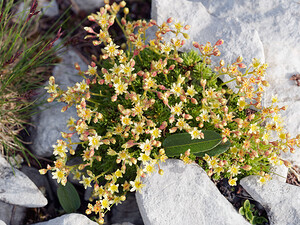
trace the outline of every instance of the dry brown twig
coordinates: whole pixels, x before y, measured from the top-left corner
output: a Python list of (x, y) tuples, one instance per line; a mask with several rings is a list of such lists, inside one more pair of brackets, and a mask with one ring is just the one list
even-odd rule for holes
[(296, 75), (292, 75), (292, 78), (291, 76), (290, 80), (294, 80), (296, 82), (297, 86), (300, 86), (300, 74), (294, 74)]

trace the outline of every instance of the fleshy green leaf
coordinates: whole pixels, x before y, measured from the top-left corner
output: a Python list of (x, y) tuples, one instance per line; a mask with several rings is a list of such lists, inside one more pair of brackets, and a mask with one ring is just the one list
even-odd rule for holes
[(222, 143), (218, 145), (214, 148), (210, 150), (203, 152), (194, 153), (195, 156), (204, 157), (205, 155), (206, 154), (210, 156), (213, 156), (218, 155), (228, 150), (231, 144), (230, 141), (226, 141), (228, 142)]
[(243, 217), (245, 213), (244, 212), (244, 208), (242, 206), (239, 210), (239, 212)]
[(188, 133), (184, 133), (174, 134), (168, 137), (164, 140), (163, 145), (165, 149), (165, 152), (168, 157), (177, 156), (181, 155), (179, 154), (184, 154), (190, 148), (190, 152), (194, 154), (200, 152), (204, 152), (210, 150), (214, 148), (221, 143), (222, 138), (219, 134), (214, 131), (208, 130), (203, 130), (204, 135), (204, 139), (191, 139), (191, 135)]
[(246, 210), (250, 210), (251, 205), (248, 199), (244, 202), (244, 207)]
[(57, 190), (57, 195), (60, 203), (64, 210), (68, 213), (74, 212), (75, 211), (79, 208), (81, 203), (80, 200), (79, 196), (74, 186), (69, 182), (67, 182), (65, 186), (64, 186), (60, 184)]
[(268, 222), (268, 220), (264, 217), (258, 217), (254, 216), (252, 221), (254, 225), (255, 224), (263, 224)]
[(253, 219), (253, 215), (251, 211), (247, 211), (246, 209), (245, 214), (246, 218), (250, 221)]

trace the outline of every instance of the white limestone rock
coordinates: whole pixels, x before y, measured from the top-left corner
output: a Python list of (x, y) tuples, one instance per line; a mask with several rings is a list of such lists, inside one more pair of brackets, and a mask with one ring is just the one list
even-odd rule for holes
[[(56, 144), (56, 140), (61, 139), (61, 132), (69, 132), (67, 125), (67, 120), (71, 117), (78, 119), (77, 114), (75, 107), (71, 107), (65, 112), (61, 112), (62, 107), (67, 104), (61, 103), (53, 102), (51, 103), (47, 103), (39, 106), (37, 110), (39, 113), (35, 114), (32, 118), (32, 123), (36, 126), (29, 129), (32, 137), (32, 144), (30, 147), (33, 153), (39, 156), (48, 157), (52, 155), (53, 151), (52, 145)], [(76, 52), (70, 49), (63, 53), (62, 54), (62, 63), (54, 67), (53, 74), (56, 82), (62, 89), (66, 90), (68, 86), (73, 86), (77, 82), (81, 82), (83, 79), (78, 73), (74, 66), (76, 62), (80, 65), (82, 70), (87, 70), (87, 66), (82, 60), (76, 53)], [(40, 95), (44, 97), (44, 100), (49, 97), (45, 90), (41, 88)], [(72, 142), (78, 142), (78, 135), (76, 134), (72, 136)], [(47, 86), (49, 82), (45, 82), (45, 86)]]
[(42, 207), (48, 204), (47, 200), (31, 180), (23, 173), (17, 169), (12, 170), (12, 169), (8, 162), (0, 155), (0, 200), (6, 203), (12, 204), (30, 208), (38, 207)]
[(263, 205), (267, 212), (271, 225), (298, 225), (300, 220), (300, 187), (281, 182), (277, 180), (272, 180), (261, 186), (257, 181), (259, 177), (255, 176), (248, 176), (250, 177), (243, 178), (240, 183), (251, 196), (257, 201)]
[(104, 0), (83, 0), (85, 1), (79, 0), (74, 0), (74, 2), (80, 9), (81, 10), (88, 12), (89, 12), (93, 11), (97, 9), (98, 9), (99, 11), (100, 7), (104, 6)]
[(286, 166), (282, 165), (275, 165), (277, 166), (273, 166), (272, 165), (270, 174), (272, 175), (272, 179), (274, 179), (285, 183), (287, 179), (288, 173), (288, 168)]
[(98, 223), (94, 222), (84, 215), (75, 213), (70, 213), (72, 214), (67, 214), (56, 218), (48, 221), (34, 224), (31, 225), (75, 225), (73, 224), (80, 225), (98, 225)]
[(145, 225), (178, 225), (184, 224), (195, 225), (199, 224), (206, 225), (216, 224), (221, 225), (244, 225), (249, 224), (233, 207), (219, 191), (209, 178), (204, 170), (199, 166), (195, 164), (190, 164), (186, 165), (180, 160), (169, 160), (159, 165), (164, 171), (164, 175), (160, 176), (157, 172), (145, 178), (143, 182), (146, 186), (142, 189), (141, 193), (136, 192), (136, 199)]
[[(224, 39), (224, 44), (219, 47), (221, 54), (221, 58), (224, 59), (227, 64), (235, 62), (238, 56), (244, 56), (244, 62), (249, 65), (254, 57), (259, 58), (263, 63), (265, 59), (263, 46), (256, 28), (250, 28), (245, 26), (235, 17), (219, 18), (208, 11), (200, 1), (176, 0), (172, 1), (172, 5), (168, 0), (154, 0), (152, 3), (152, 18), (156, 20), (160, 24), (166, 21), (170, 16), (184, 24), (191, 25), (191, 29), (186, 32), (190, 35), (190, 40), (187, 41), (185, 46), (182, 50), (186, 51), (191, 49), (195, 49), (192, 45), (192, 41), (196, 41), (201, 44), (205, 44), (206, 42), (210, 42), (213, 44), (220, 39)], [(232, 79), (228, 76), (221, 77), (224, 82)], [(235, 83), (228, 83), (230, 88), (235, 89)], [(218, 64), (219, 58), (214, 58)]]
[(4, 221), (0, 220), (0, 225), (6, 225), (6, 223)]

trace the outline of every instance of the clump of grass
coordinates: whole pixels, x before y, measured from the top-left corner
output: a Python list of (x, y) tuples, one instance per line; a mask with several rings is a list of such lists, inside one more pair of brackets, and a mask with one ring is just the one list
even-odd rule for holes
[[(8, 158), (13, 158), (20, 152), (29, 164), (28, 154), (34, 156), (24, 147), (22, 139), (19, 137), (20, 131), (24, 129), (24, 125), (28, 123), (33, 106), (33, 102), (30, 100), (34, 89), (41, 86), (42, 82), (46, 79), (45, 73), (55, 58), (55, 53), (61, 46), (54, 47), (54, 42), (62, 35), (59, 30), (55, 37), (51, 37), (51, 33), (54, 33), (55, 29), (53, 26), (45, 36), (36, 36), (40, 16), (37, 10), (38, 4), (36, 0), (32, 0), (30, 9), (17, 13), (17, 4), (12, 0), (0, 1), (0, 141), (0, 152)], [(26, 3), (24, 8), (26, 9)]]

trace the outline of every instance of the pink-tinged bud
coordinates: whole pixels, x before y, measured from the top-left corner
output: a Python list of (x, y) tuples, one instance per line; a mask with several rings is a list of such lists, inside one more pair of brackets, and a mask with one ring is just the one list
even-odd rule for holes
[(167, 19), (167, 23), (172, 23), (174, 19), (172, 18), (174, 17), (171, 17)]
[(88, 17), (88, 21), (89, 20), (93, 22), (95, 22), (95, 17), (91, 15), (89, 15)]
[(185, 119), (189, 120), (194, 118), (190, 115), (188, 114), (187, 114), (184, 115)]
[(250, 171), (252, 168), (253, 167), (249, 165), (245, 165), (242, 167), (240, 167), (246, 171)]
[(105, 82), (105, 80), (103, 79), (101, 79), (97, 82), (101, 85), (103, 85)]
[(205, 63), (206, 61), (206, 64), (210, 65), (211, 63), (211, 59), (210, 58), (206, 58)]
[(169, 70), (168, 69), (164, 69), (163, 72), (163, 74), (168, 74), (169, 72)]
[(214, 51), (213, 54), (215, 56), (220, 56), (221, 54), (221, 53), (218, 49)]
[(198, 116), (197, 115), (196, 120), (197, 122), (201, 120), (202, 119)]
[(182, 63), (183, 61), (183, 59), (179, 57), (175, 59), (177, 61), (175, 62)]
[(68, 106), (64, 106), (61, 110), (61, 112), (65, 112), (68, 108)]
[(110, 143), (109, 139), (104, 139), (103, 141), (102, 139), (102, 143), (106, 145), (110, 145)]
[(162, 100), (164, 97), (163, 93), (159, 92), (157, 92), (157, 95), (160, 100)]
[(150, 24), (155, 25), (157, 25), (157, 22), (155, 20), (151, 19), (150, 22)]
[(136, 60), (132, 59), (130, 61), (130, 66), (133, 68), (135, 65), (135, 61)]
[(195, 48), (200, 48), (200, 47), (199, 43), (195, 42), (194, 40), (193, 43), (192, 43)]
[(156, 71), (152, 73), (152, 77), (156, 77), (157, 75), (157, 71)]
[(226, 73), (227, 72), (227, 68), (224, 68), (224, 66), (221, 70), (222, 73)]
[(220, 39), (219, 39), (216, 43), (215, 45), (219, 46), (223, 44), (224, 42), (224, 40)]
[(167, 126), (167, 122), (165, 121), (163, 122), (162, 122), (161, 126), (159, 128), (160, 130), (164, 130)]
[(97, 67), (96, 66), (95, 62), (91, 62), (91, 66), (93, 67)]
[(169, 123), (172, 124), (175, 120), (175, 116), (173, 115), (171, 115), (169, 119)]
[(139, 55), (140, 52), (136, 49), (135, 48), (133, 56), (134, 55), (135, 56)]
[(143, 76), (144, 74), (144, 72), (142, 71), (140, 71), (136, 74), (139, 76)]
[(202, 122), (198, 124), (199, 129), (200, 128), (203, 128), (204, 124)]
[(226, 113), (228, 113), (228, 108), (229, 107), (225, 106), (221, 109)]
[(166, 87), (162, 85), (159, 85), (159, 89), (162, 90), (166, 90)]
[(79, 71), (80, 71), (81, 68), (80, 67), (78, 63), (75, 63), (75, 69)]
[(117, 100), (117, 95), (115, 95), (111, 97), (111, 101), (114, 102)]
[(181, 42), (181, 46), (183, 46), (186, 42), (187, 41), (183, 40)]
[(106, 60), (108, 58), (108, 54), (104, 54), (103, 56), (102, 54), (102, 59)]
[(178, 127), (174, 127), (170, 129), (169, 128), (169, 133), (175, 133), (177, 131)]
[(175, 66), (173, 63), (169, 68), (169, 70), (174, 70)]
[(246, 65), (244, 63), (241, 63), (237, 64), (239, 68), (246, 68)]
[(205, 87), (207, 82), (206, 79), (202, 79), (201, 78), (200, 83), (203, 88)]
[(90, 33), (96, 34), (94, 30), (90, 27), (84, 27), (85, 31), (89, 32)]
[(197, 103), (198, 105), (198, 102), (195, 98), (191, 98), (191, 102), (196, 105)]
[(130, 148), (134, 146), (135, 145), (136, 145), (133, 140), (129, 140), (129, 141), (125, 143), (126, 147), (126, 148)]
[(190, 25), (186, 25), (185, 27), (184, 25), (184, 30), (188, 30), (192, 27)]
[(186, 98), (187, 100), (186, 96), (182, 95), (181, 94), (180, 99), (182, 102), (186, 102)]
[(241, 56), (239, 56), (236, 61), (237, 63), (241, 63), (243, 61), (243, 57)]

